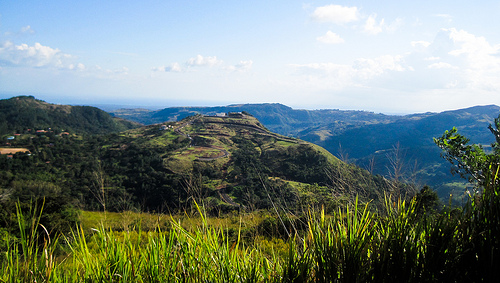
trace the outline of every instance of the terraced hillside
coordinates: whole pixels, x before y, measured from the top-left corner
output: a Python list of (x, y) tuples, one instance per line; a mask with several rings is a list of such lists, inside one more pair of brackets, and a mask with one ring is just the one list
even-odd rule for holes
[(157, 124), (131, 130), (110, 136), (101, 147), (101, 162), (103, 170), (113, 182), (113, 187), (118, 188), (127, 193), (128, 197), (148, 209), (157, 209), (168, 207), (183, 207), (193, 198), (215, 209), (228, 210), (244, 207), (251, 210), (271, 207), (278, 202), (283, 205), (297, 210), (308, 205), (325, 205), (332, 208), (359, 195), (365, 200), (380, 200), (384, 192), (390, 188), (389, 183), (381, 177), (372, 176), (366, 171), (340, 161), (321, 147), (298, 139), (282, 136), (269, 131), (253, 116), (241, 113), (229, 113), (223, 117), (198, 115), (185, 118), (181, 121)]

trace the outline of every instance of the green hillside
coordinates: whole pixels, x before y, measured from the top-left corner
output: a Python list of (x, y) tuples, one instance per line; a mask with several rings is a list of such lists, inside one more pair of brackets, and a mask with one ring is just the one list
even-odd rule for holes
[[(200, 200), (205, 199), (215, 208), (225, 210), (235, 209), (241, 206), (251, 210), (271, 207), (274, 201), (291, 208), (298, 209), (307, 205), (326, 205), (331, 208), (359, 194), (363, 200), (381, 200), (384, 190), (389, 188), (388, 182), (354, 166), (345, 164), (323, 149), (315, 145), (296, 139), (283, 136), (270, 132), (253, 116), (239, 113), (235, 113), (224, 117), (206, 116), (199, 115), (188, 117), (180, 121), (148, 126), (114, 135), (110, 138), (101, 154), (103, 169), (113, 179), (120, 179), (114, 186), (123, 187), (125, 191), (132, 191), (132, 197), (148, 209), (157, 209), (163, 205), (172, 207), (185, 205), (185, 199), (194, 198)], [(340, 190), (334, 183), (343, 184), (344, 191)]]
[(28, 131), (47, 130), (50, 128), (55, 131), (67, 131), (92, 134), (100, 134), (123, 131), (129, 129), (137, 127), (138, 124), (111, 116), (107, 113), (97, 108), (88, 106), (78, 106), (60, 105), (52, 104), (36, 99), (32, 96), (20, 96), (12, 98), (0, 100), (0, 135), (11, 135), (15, 133), (23, 133)]
[[(8, 195), (31, 194), (61, 194), (77, 203), (83, 209), (117, 211), (133, 209), (144, 211), (165, 211), (184, 209), (195, 199), (216, 211), (268, 209), (278, 204), (291, 210), (302, 210), (310, 206), (324, 206), (329, 210), (353, 200), (357, 194), (364, 201), (382, 202), (384, 192), (395, 187), (383, 178), (374, 176), (356, 166), (345, 164), (323, 149), (314, 144), (276, 134), (266, 129), (255, 117), (242, 113), (232, 113), (223, 117), (195, 115), (179, 121), (152, 125), (117, 133), (99, 135), (73, 134), (64, 136), (23, 134), (5, 149), (26, 149), (9, 158), (6, 154), (0, 156), (1, 189)], [(60, 111), (57, 107), (51, 111)]]
[(267, 128), (276, 133), (293, 136), (321, 146), (344, 161), (353, 163), (374, 173), (390, 178), (394, 175), (395, 164), (402, 179), (422, 185), (427, 184), (438, 190), (442, 198), (448, 199), (450, 192), (456, 195), (464, 195), (466, 182), (458, 177), (450, 174), (450, 166), (440, 155), (440, 149), (434, 144), (433, 139), (455, 126), (475, 143), (483, 144), (488, 147), (493, 140), (485, 129), (500, 113), (500, 107), (494, 105), (474, 107), (438, 113), (427, 113), (407, 115), (386, 115), (363, 111), (351, 111), (334, 109), (316, 110), (298, 110), (279, 104), (243, 104), (217, 107), (172, 107), (157, 111), (124, 109), (114, 112), (117, 116), (139, 121), (145, 124), (164, 121), (176, 121), (186, 116), (199, 113), (212, 115), (233, 111), (244, 111), (252, 114)]

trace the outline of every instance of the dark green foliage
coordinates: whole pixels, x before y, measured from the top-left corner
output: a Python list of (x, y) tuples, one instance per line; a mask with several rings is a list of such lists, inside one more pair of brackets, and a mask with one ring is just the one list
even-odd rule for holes
[(471, 182), (476, 182), (480, 187), (490, 186), (489, 182), (499, 182), (497, 178), (499, 169), (500, 159), (499, 129), (500, 125), (500, 115), (495, 121), (495, 129), (490, 124), (489, 128), (491, 132), (495, 137), (496, 141), (492, 144), (493, 152), (489, 154), (486, 153), (481, 145), (473, 144), (467, 144), (471, 141), (464, 136), (458, 133), (457, 129), (454, 126), (450, 131), (446, 131), (440, 138), (434, 140), (437, 145), (443, 150), (443, 157), (453, 165), (452, 169), (452, 173), (458, 173), (461, 177), (466, 178)]
[(431, 213), (431, 214), (435, 212), (439, 209), (440, 201), (439, 197), (436, 191), (432, 190), (429, 186), (425, 186), (415, 195), (416, 207), (416, 212), (420, 215), (427, 213)]
[(58, 133), (62, 131), (68, 131), (81, 133), (98, 134), (123, 131), (129, 129), (139, 127), (136, 123), (129, 122), (122, 119), (114, 118), (106, 112), (94, 107), (86, 106), (74, 106), (50, 104), (30, 96), (20, 96), (8, 99), (0, 100), (0, 135), (12, 134), (16, 132), (21, 133), (27, 133), (28, 128), (32, 131), (41, 130), (52, 131)]
[(9, 197), (2, 199), (0, 213), (0, 230), (4, 229), (14, 236), (19, 237), (18, 222), (16, 218), (16, 208), (28, 215), (31, 210), (35, 207), (39, 208), (43, 207), (43, 213), (39, 218), (40, 223), (46, 228), (48, 233), (52, 236), (62, 233), (68, 233), (79, 221), (79, 215), (76, 206), (75, 200), (68, 195), (60, 192), (55, 191), (47, 184), (38, 184), (32, 183), (30, 184), (23, 184), (11, 191)]

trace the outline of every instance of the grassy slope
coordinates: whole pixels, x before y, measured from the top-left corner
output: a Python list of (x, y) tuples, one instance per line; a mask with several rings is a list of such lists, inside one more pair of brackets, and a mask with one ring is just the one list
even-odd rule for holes
[[(426, 113), (401, 116), (393, 116), (361, 111), (323, 110), (298, 110), (279, 104), (242, 104), (219, 107), (175, 107), (142, 114), (141, 119), (146, 123), (154, 121), (173, 120), (197, 113), (213, 113), (233, 111), (247, 111), (256, 117), (268, 128), (275, 132), (287, 135), (292, 134), (304, 140), (320, 145), (336, 156), (349, 157), (350, 161), (377, 174), (388, 176), (394, 172), (387, 169), (392, 167), (388, 157), (394, 156), (393, 148), (399, 144), (405, 177), (410, 181), (416, 180), (419, 185), (427, 184), (432, 186), (439, 191), (442, 198), (447, 198), (452, 184), (458, 182), (465, 183), (460, 178), (449, 173), (450, 165), (440, 157), (440, 151), (433, 142), (432, 138), (441, 136), (444, 131), (456, 126), (461, 133), (471, 138), (473, 143), (480, 143), (487, 146), (492, 142), (492, 137), (486, 128), (500, 112), (500, 108), (494, 105), (473, 107), (469, 108), (439, 113)], [(131, 114), (123, 110), (119, 115)], [(128, 115), (131, 119), (135, 115)]]
[[(198, 115), (187, 118), (179, 122), (170, 122), (162, 124), (157, 124), (127, 131), (119, 134), (120, 138), (106, 147), (110, 150), (124, 150), (132, 144), (145, 150), (152, 150), (158, 153), (163, 159), (163, 165), (169, 173), (187, 176), (193, 173), (193, 168), (200, 170), (215, 170), (219, 173), (204, 180), (202, 186), (214, 190), (228, 187), (235, 188), (241, 185), (240, 169), (235, 164), (234, 153), (243, 147), (242, 141), (250, 142), (255, 150), (260, 156), (261, 167), (255, 168), (262, 174), (284, 182), (296, 190), (298, 195), (310, 195), (304, 188), (318, 182), (324, 189), (326, 195), (333, 178), (338, 181), (342, 178), (342, 183), (352, 187), (350, 193), (354, 194), (363, 191), (372, 191), (368, 195), (372, 198), (378, 198), (383, 195), (385, 183), (380, 180), (376, 180), (367, 172), (351, 166), (347, 166), (330, 153), (319, 146), (298, 139), (286, 137), (270, 132), (254, 116), (244, 115), (240, 117), (219, 117)], [(316, 177), (301, 177), (294, 172), (303, 172), (317, 168), (314, 172)], [(227, 192), (241, 201), (233, 189)], [(162, 125), (167, 125), (167, 130), (161, 130)], [(326, 174), (332, 174), (337, 177), (330, 177)], [(321, 163), (320, 159), (324, 159), (326, 163)], [(305, 156), (299, 157), (305, 152)]]

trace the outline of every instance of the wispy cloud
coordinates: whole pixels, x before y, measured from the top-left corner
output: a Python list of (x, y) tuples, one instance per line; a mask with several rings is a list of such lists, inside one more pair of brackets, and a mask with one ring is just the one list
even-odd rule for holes
[(20, 31), (20, 33), (25, 34), (34, 34), (35, 32), (31, 27), (29, 24), (28, 26), (22, 27)]
[(391, 23), (387, 24), (384, 18), (377, 22), (377, 15), (375, 14), (371, 14), (367, 19), (363, 28), (363, 31), (369, 34), (375, 35), (385, 31), (388, 32), (393, 32), (398, 29), (402, 22), (402, 18), (398, 18)]
[(195, 67), (218, 67), (218, 69), (229, 71), (246, 71), (250, 69), (253, 64), (253, 60), (243, 60), (236, 64), (232, 65), (225, 65), (223, 61), (219, 59), (215, 56), (206, 56), (198, 55), (195, 57), (190, 58), (182, 65), (177, 62), (172, 63), (166, 66), (153, 67), (151, 70), (154, 72), (187, 72), (191, 70)]
[(6, 70), (9, 68), (23, 68), (49, 72), (53, 74), (57, 72), (64, 71), (75, 74), (81, 77), (94, 77), (104, 79), (120, 79), (129, 74), (129, 70), (126, 66), (113, 69), (103, 68), (98, 65), (88, 66), (78, 60), (76, 56), (66, 53), (57, 48), (54, 48), (37, 43), (30, 45), (24, 43), (17, 45), (9, 41), (5, 41), (0, 47), (0, 66), (1, 70)]
[(331, 31), (329, 31), (324, 35), (316, 38), (317, 40), (317, 41), (328, 44), (335, 44), (344, 43), (344, 39), (343, 39), (337, 34)]
[(331, 4), (333, 5), (328, 5), (320, 7), (317, 7), (314, 11), (311, 16), (315, 20), (322, 22), (331, 22), (337, 24), (343, 24), (359, 20), (359, 12), (357, 7), (349, 7), (338, 5)]
[(152, 68), (152, 71), (157, 72), (182, 72), (183, 70), (180, 64), (176, 62), (167, 66), (163, 66), (157, 67)]
[(432, 42), (424, 41), (411, 41), (410, 43), (413, 47), (420, 48), (427, 48), (431, 43)]
[[(359, 8), (354, 6), (350, 7), (332, 4), (320, 7), (317, 7), (311, 15), (311, 18), (319, 22), (332, 23), (345, 26), (354, 30), (360, 30), (367, 34), (376, 35), (384, 32), (388, 32), (390, 33), (396, 31), (402, 25), (403, 21), (401, 18), (397, 18), (389, 23), (383, 18), (379, 20), (377, 18), (377, 14), (373, 13), (368, 16), (361, 13)], [(343, 43), (344, 41), (341, 36), (329, 30), (326, 35), (315, 38), (319, 41), (324, 43), (333, 44)], [(361, 20), (365, 20), (364, 24), (360, 25), (356, 23)]]
[(384, 24), (384, 19), (382, 19), (378, 24), (376, 20), (376, 15), (370, 15), (366, 21), (364, 27), (364, 31), (371, 34), (375, 34), (374, 35), (379, 33), (382, 32)]
[(362, 85), (391, 71), (400, 72), (405, 71), (405, 68), (402, 64), (402, 56), (395, 56), (385, 55), (373, 59), (361, 58), (357, 59), (350, 65), (345, 64), (327, 63), (293, 64), (289, 65), (295, 69), (297, 75), (304, 76), (309, 83), (316, 84), (314, 88), (332, 88), (337, 89), (357, 85)]
[(189, 59), (186, 63), (187, 66), (191, 67), (202, 66), (206, 66), (211, 67), (222, 64), (222, 61), (216, 58), (218, 57), (214, 56), (208, 56), (196, 55), (198, 56)]
[(445, 62), (437, 62), (439, 63), (434, 63), (427, 66), (430, 69), (458, 69), (458, 67), (457, 67)]
[(243, 60), (238, 63), (234, 65), (232, 65), (225, 67), (226, 70), (233, 71), (237, 71), (241, 72), (250, 70), (253, 64), (253, 61), (251, 60)]
[(449, 14), (435, 14), (432, 16), (437, 17), (443, 19), (448, 23), (451, 23), (453, 21), (453, 17)]
[(3, 34), (6, 36), (19, 36), (35, 34), (35, 31), (30, 27), (32, 26), (29, 25), (22, 27), (17, 31), (14, 32), (8, 31)]

